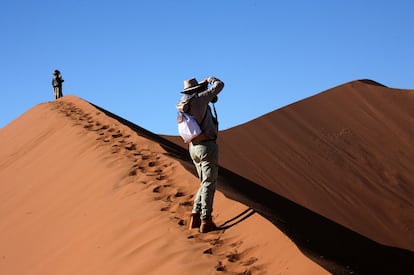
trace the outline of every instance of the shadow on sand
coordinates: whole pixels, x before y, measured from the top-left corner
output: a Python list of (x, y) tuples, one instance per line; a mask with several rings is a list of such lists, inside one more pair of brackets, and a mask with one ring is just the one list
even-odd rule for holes
[(257, 212), (254, 209), (250, 208), (249, 208), (244, 211), (240, 213), (240, 214), (229, 220), (228, 220), (219, 226), (217, 227), (221, 230), (222, 228), (223, 230), (228, 229), (232, 227), (245, 220)]
[[(396, 275), (413, 274), (414, 268), (414, 252), (408, 250), (382, 245), (323, 217), (240, 176), (220, 166), (218, 189), (231, 199), (241, 202), (250, 208), (231, 220), (220, 226), (224, 228), (233, 226), (257, 212), (275, 225), (289, 237), (305, 255), (333, 274), (392, 274)], [(178, 159), (186, 169), (195, 174), (195, 170), (190, 158), (186, 149), (162, 137), (140, 127), (104, 109), (92, 104), (106, 114), (132, 129), (139, 135), (158, 143), (167, 151), (169, 155)]]
[(413, 274), (414, 268), (414, 252), (408, 250), (382, 245), (355, 232), (323, 217), (254, 183), (233, 173), (221, 167), (219, 178), (220, 185), (219, 189), (227, 196), (249, 206), (271, 222), (287, 235), (298, 247), (304, 254), (333, 274)]

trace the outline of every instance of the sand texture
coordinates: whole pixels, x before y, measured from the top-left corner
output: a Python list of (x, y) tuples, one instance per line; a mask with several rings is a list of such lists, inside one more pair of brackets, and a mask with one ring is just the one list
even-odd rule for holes
[(135, 131), (107, 115), (101, 110), (74, 96), (67, 96), (54, 102), (44, 103), (34, 107), (0, 131), (0, 274), (278, 274), (329, 274), (324, 269), (306, 257), (291, 240), (267, 220), (247, 206), (227, 198), (218, 191), (215, 202), (215, 222), (223, 228), (207, 234), (201, 234), (196, 230), (187, 230), (186, 221), (191, 210), (192, 198), (199, 183), (183, 150), (175, 148), (165, 141), (167, 150), (158, 141), (152, 141), (144, 129)]
[[(221, 132), (218, 141), (221, 149), (220, 160), (223, 174), (237, 175), (238, 179), (220, 187), (224, 191), (229, 189), (229, 196), (254, 208), (285, 233), (311, 258), (332, 272), (336, 272), (324, 261), (340, 263), (344, 266), (350, 266), (354, 273), (369, 274), (411, 274), (414, 269), (414, 160), (414, 91), (389, 88), (370, 80), (358, 80), (341, 85), (272, 112), (239, 126)], [(165, 136), (170, 140), (182, 145), (178, 137)]]
[(157, 135), (110, 112), (74, 96), (66, 96), (58, 100), (37, 105), (0, 130), (0, 274), (310, 274), (414, 274), (414, 146), (414, 91), (388, 88), (370, 80), (361, 80), (344, 84), (272, 112), (239, 126), (221, 132), (218, 142), (220, 147), (220, 171), (213, 215), (220, 230), (204, 234), (187, 229), (187, 220), (191, 210), (193, 196), (199, 184), (185, 146), (179, 137)]

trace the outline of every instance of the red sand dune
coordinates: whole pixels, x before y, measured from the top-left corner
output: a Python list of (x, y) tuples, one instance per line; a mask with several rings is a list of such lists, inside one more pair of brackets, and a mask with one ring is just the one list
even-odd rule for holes
[(414, 251), (414, 172), (414, 91), (391, 89), (370, 81), (355, 81), (334, 88), (261, 117), (243, 125), (222, 132), (220, 136), (221, 153), (221, 165), (238, 174), (329, 219), (380, 243)]
[(191, 209), (192, 195), (197, 188), (198, 182), (184, 145), (177, 137), (158, 136), (109, 112), (75, 97), (68, 96), (54, 102), (40, 104), (0, 130), (0, 274), (316, 274), (411, 274), (414, 269), (414, 191), (412, 150), (414, 111), (414, 91), (391, 89), (370, 81), (353, 81), (270, 113), (247, 123), (222, 132), (218, 141), (221, 147), (219, 186), (213, 215), (221, 230), (206, 234), (190, 231), (183, 225)]
[[(244, 179), (221, 188), (234, 193), (230, 196), (254, 208), (280, 228), (312, 259), (332, 271), (326, 260), (348, 266), (364, 274), (411, 274), (414, 269), (414, 170), (414, 147), (411, 143), (414, 139), (414, 91), (388, 88), (371, 80), (361, 80), (344, 84), (270, 113), (244, 124), (221, 132), (219, 137), (221, 166)], [(166, 137), (179, 144), (179, 137)], [(236, 196), (234, 190), (240, 191)]]
[(192, 172), (187, 170), (190, 164), (185, 158), (184, 150), (178, 150), (155, 136), (148, 136), (148, 132), (143, 129), (133, 130), (84, 101), (72, 96), (67, 96), (54, 102), (39, 104), (0, 130), (0, 274), (279, 274), (328, 274), (326, 270), (306, 257), (291, 240), (271, 223), (245, 205), (226, 198), (218, 191), (215, 203), (215, 220), (224, 229), (206, 234), (200, 234), (196, 230), (188, 231), (184, 223), (191, 210), (192, 195), (197, 189), (198, 181)]

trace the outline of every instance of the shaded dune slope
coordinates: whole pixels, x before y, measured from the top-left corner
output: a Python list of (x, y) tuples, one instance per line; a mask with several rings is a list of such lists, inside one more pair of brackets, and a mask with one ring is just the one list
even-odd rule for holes
[[(0, 274), (192, 274), (196, 273), (204, 274), (327, 274), (326, 270), (304, 256), (290, 239), (253, 209), (245, 205), (229, 199), (217, 192), (214, 211), (215, 219), (222, 229), (208, 234), (199, 234), (197, 230), (187, 231), (184, 221), (191, 210), (192, 197), (199, 184), (185, 149), (172, 143), (102, 109), (96, 108), (84, 101), (72, 96), (67, 96), (54, 102), (40, 104), (0, 130), (0, 241)], [(229, 176), (221, 175), (223, 181), (242, 179), (230, 172)], [(344, 270), (342, 266), (334, 264), (331, 269)]]
[[(401, 274), (413, 270), (414, 232), (414, 166), (412, 141), (414, 140), (414, 91), (391, 89), (372, 81), (364, 80), (345, 84), (273, 112), (243, 125), (222, 132), (219, 141), (221, 148), (221, 165), (263, 187), (357, 233), (349, 239), (343, 228), (339, 231), (313, 223), (313, 217), (310, 222), (288, 216), (291, 223), (306, 234), (314, 231), (315, 245), (327, 246), (328, 250), (334, 253), (341, 251), (349, 255), (337, 255), (341, 258), (353, 258), (354, 264), (367, 271), (373, 266), (379, 267), (380, 259), (388, 259), (377, 272), (392, 272), (393, 267), (399, 266)], [(388, 252), (368, 240), (362, 241), (362, 236), (381, 244), (390, 246)]]
[(221, 164), (230, 170), (329, 219), (383, 244), (407, 249), (414, 251), (414, 171), (414, 147), (412, 143), (414, 139), (414, 91), (391, 89), (366, 80), (348, 83), (334, 88), (266, 115), (248, 123), (222, 132), (220, 137), (221, 151)]

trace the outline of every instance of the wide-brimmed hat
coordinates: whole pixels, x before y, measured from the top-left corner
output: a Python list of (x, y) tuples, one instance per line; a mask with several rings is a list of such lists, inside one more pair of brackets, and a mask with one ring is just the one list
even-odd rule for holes
[(198, 82), (195, 77), (191, 79), (187, 80), (184, 81), (184, 88), (182, 92), (183, 93), (187, 94), (191, 94), (195, 92), (199, 89), (204, 88), (208, 84), (207, 82), (199, 83)]

